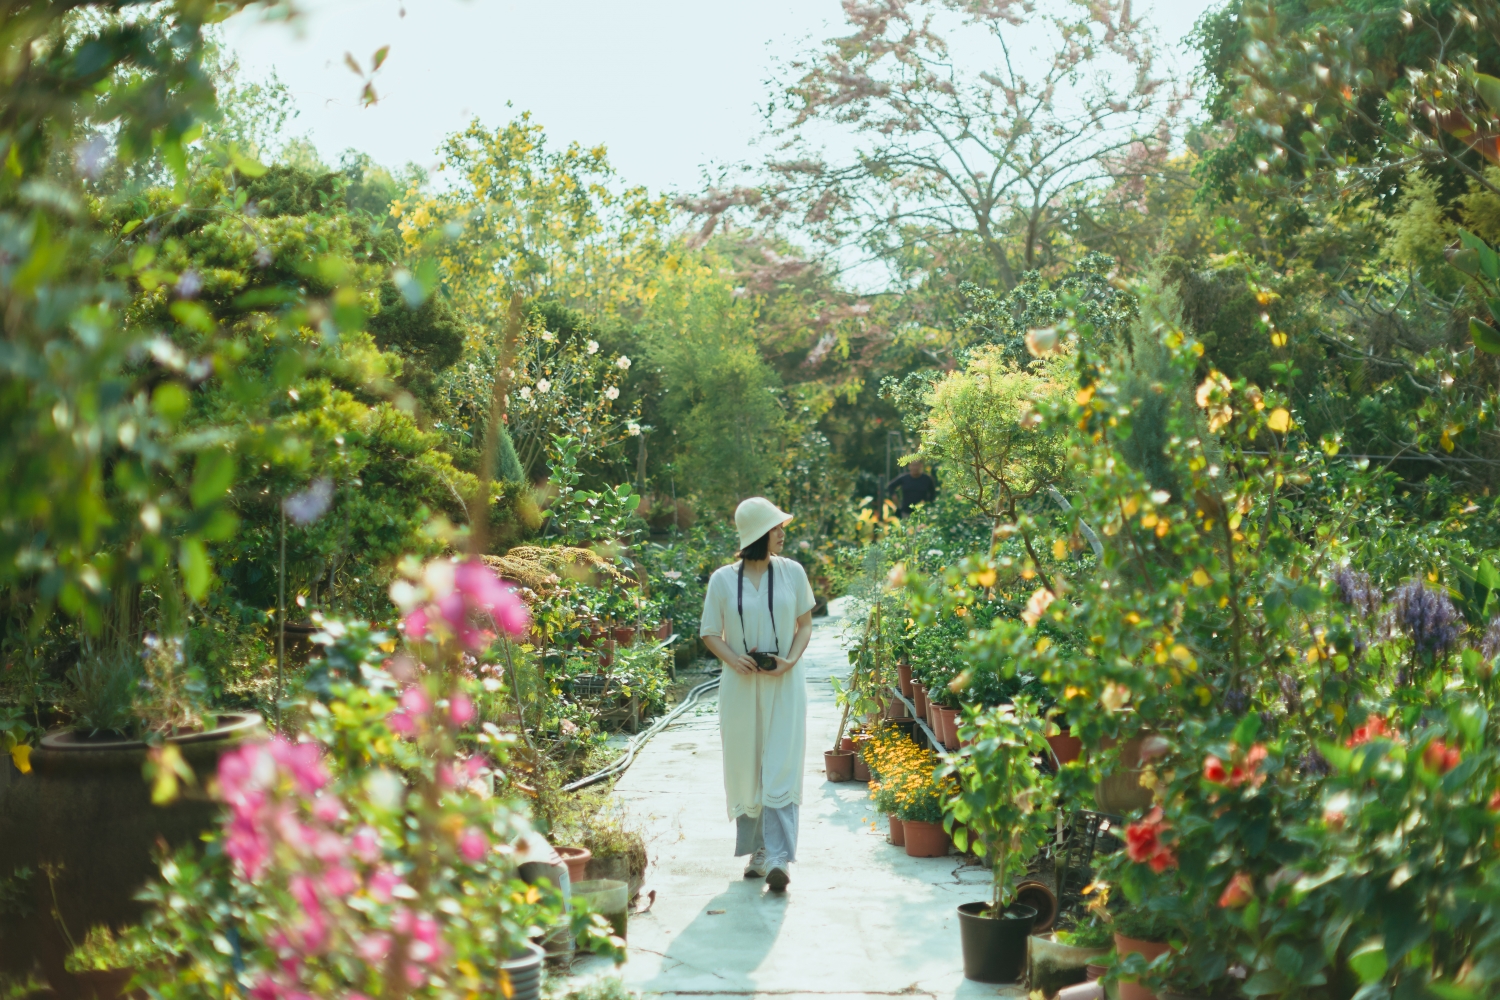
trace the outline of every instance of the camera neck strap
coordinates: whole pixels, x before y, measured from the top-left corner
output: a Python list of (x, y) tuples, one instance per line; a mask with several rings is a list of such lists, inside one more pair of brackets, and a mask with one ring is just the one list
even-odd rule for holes
[[(776, 630), (774, 614), (774, 568), (772, 563), (768, 558), (766, 571), (767, 577), (768, 611), (770, 615), (775, 648), (772, 653), (779, 656), (779, 635)], [(737, 607), (742, 629), (742, 643), (747, 654), (751, 652), (748, 645), (743, 608), (744, 568), (743, 558), (738, 566), (737, 595)]]

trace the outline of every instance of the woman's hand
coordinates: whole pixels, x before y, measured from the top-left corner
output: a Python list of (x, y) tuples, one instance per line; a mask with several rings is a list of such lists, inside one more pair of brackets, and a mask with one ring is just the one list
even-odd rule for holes
[(746, 654), (732, 654), (723, 660), (733, 669), (744, 676), (753, 676), (759, 672), (754, 658)]
[(774, 670), (765, 672), (767, 676), (780, 676), (788, 672), (796, 665), (796, 661), (787, 659), (773, 653), (773, 658), (777, 665)]

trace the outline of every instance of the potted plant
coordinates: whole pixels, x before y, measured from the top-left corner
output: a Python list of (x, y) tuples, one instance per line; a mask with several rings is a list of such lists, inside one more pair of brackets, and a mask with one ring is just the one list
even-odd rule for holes
[(1118, 959), (1116, 974), (1130, 976), (1129, 980), (1121, 978), (1117, 983), (1118, 1000), (1157, 1000), (1157, 994), (1138, 980), (1141, 972), (1156, 962), (1158, 958), (1172, 950), (1169, 938), (1173, 929), (1172, 924), (1160, 913), (1146, 906), (1130, 906), (1116, 914), (1113, 921), (1113, 934), (1115, 949)]
[(931, 760), (923, 766), (912, 767), (893, 779), (897, 814), (902, 821), (904, 846), (908, 857), (945, 857), (949, 851), (951, 839), (944, 825), (944, 802), (952, 792), (952, 779), (936, 770), (937, 761)]
[(1052, 784), (1033, 764), (1032, 754), (1045, 748), (1042, 725), (1024, 698), (1018, 698), (1016, 703), (985, 710), (963, 726), (963, 735), (973, 741), (970, 754), (947, 763), (944, 770), (956, 780), (957, 788), (947, 802), (945, 825), (956, 833), (959, 846), (989, 858), (993, 874), (993, 892), (990, 901), (965, 903), (958, 907), (966, 977), (980, 982), (1001, 983), (1019, 980), (1026, 963), (1028, 938), (1037, 911), (1014, 901), (1012, 877), (1026, 872), (1026, 862), (1046, 841), (1050, 831)]
[[(1107, 912), (1102, 912), (1102, 906), (1091, 905), (1082, 919), (1071, 928), (1055, 930), (1049, 933), (1031, 935), (1028, 984), (1050, 996), (1063, 987), (1086, 981), (1087, 967), (1109, 955), (1114, 946), (1113, 927)], [(1101, 904), (1104, 900), (1096, 898), (1095, 902)]]

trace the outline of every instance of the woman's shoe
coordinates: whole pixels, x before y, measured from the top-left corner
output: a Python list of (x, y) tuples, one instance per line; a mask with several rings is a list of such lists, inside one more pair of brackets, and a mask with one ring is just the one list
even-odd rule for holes
[(766, 877), (768, 887), (773, 891), (778, 892), (784, 892), (790, 880), (789, 874), (786, 869), (780, 866), (777, 866), (770, 869)]
[(765, 850), (761, 849), (755, 852), (746, 866), (744, 872), (744, 878), (764, 878), (767, 874), (767, 868), (766, 864), (767, 858)]

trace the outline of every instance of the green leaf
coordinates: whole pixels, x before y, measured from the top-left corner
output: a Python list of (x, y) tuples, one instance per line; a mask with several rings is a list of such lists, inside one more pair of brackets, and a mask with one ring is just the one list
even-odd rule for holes
[(1500, 590), (1500, 573), (1489, 559), (1482, 558), (1475, 572), (1475, 579), (1482, 586), (1491, 591)]
[(390, 45), (385, 45), (376, 51), (372, 59), (372, 71), (378, 71), (386, 60), (390, 50)]
[(190, 395), (178, 382), (165, 382), (156, 387), (152, 395), (152, 408), (163, 420), (175, 424), (186, 414), (190, 405)]
[(121, 235), (128, 235), (142, 224), (142, 220), (138, 219), (133, 219), (126, 223), (122, 228)]
[(1481, 995), (1477, 990), (1447, 981), (1440, 980), (1431, 982), (1426, 985), (1426, 990), (1443, 1000), (1480, 1000)]
[(1476, 250), (1468, 248), (1457, 250), (1449, 259), (1449, 263), (1457, 269), (1468, 275), (1475, 277), (1480, 276), (1479, 255)]
[(1481, 73), (1477, 73), (1475, 77), (1475, 89), (1481, 98), (1493, 111), (1500, 112), (1500, 78)]
[(212, 333), (214, 326), (213, 318), (205, 307), (201, 303), (185, 301), (179, 301), (172, 304), (170, 308), (171, 315), (184, 326), (203, 333)]
[(1500, 298), (1491, 297), (1485, 301), (1492, 317), (1496, 322), (1500, 322)]
[(190, 597), (200, 602), (207, 594), (210, 578), (210, 565), (206, 549), (202, 542), (195, 538), (188, 538), (181, 543), (179, 554), (179, 563), (183, 576), (184, 587)]
[(1388, 970), (1388, 963), (1383, 940), (1377, 936), (1366, 941), (1353, 951), (1348, 960), (1350, 968), (1358, 975), (1362, 983), (1371, 983), (1383, 980)]
[(1247, 748), (1252, 745), (1260, 729), (1261, 721), (1258, 713), (1247, 713), (1239, 722), (1234, 731), (1232, 738), (1235, 743), (1242, 748)]
[(231, 147), (229, 153), (231, 162), (237, 172), (249, 178), (257, 178), (266, 174), (268, 168), (256, 159), (243, 153), (236, 147)]
[(202, 507), (221, 498), (232, 484), (235, 471), (235, 459), (229, 451), (215, 450), (199, 454), (190, 491), (191, 500), (195, 507)]
[(1476, 348), (1486, 353), (1493, 354), (1500, 354), (1500, 330), (1475, 318), (1471, 318), (1469, 324), (1469, 331)]

